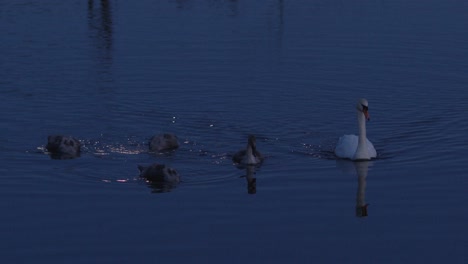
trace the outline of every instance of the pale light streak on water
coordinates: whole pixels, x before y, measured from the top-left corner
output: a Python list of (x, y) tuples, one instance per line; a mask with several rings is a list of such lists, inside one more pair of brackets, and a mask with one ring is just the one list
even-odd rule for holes
[[(358, 263), (465, 263), (468, 229), (466, 163), (468, 120), (467, 68), (468, 54), (467, 4), (461, 1), (298, 1), (276, 0), (246, 1), (89, 1), (0, 2), (0, 94), (1, 152), (0, 217), (0, 262), (97, 263), (211, 262), (222, 263), (282, 263), (287, 262)], [(356, 164), (335, 159), (333, 149), (339, 136), (357, 132), (354, 104), (358, 97), (367, 97), (372, 121), (367, 123), (368, 135), (380, 155), (371, 163)], [(52, 160), (45, 151), (46, 135), (58, 133), (75, 135), (84, 145), (80, 159)], [(183, 178), (179, 186), (151, 185), (138, 178), (137, 164), (165, 163), (177, 169)], [(258, 147), (267, 158), (262, 166), (252, 171), (232, 166), (231, 155), (245, 146), (248, 134), (256, 134)], [(175, 132), (182, 146), (175, 152), (161, 154), (148, 152), (147, 142), (151, 136), (163, 132)]]

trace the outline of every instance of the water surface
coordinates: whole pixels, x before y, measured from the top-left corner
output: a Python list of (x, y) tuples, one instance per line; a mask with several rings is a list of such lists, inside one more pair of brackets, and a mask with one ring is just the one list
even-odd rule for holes
[[(459, 1), (362, 1), (358, 2), (265, 0), (257, 1), (134, 1), (58, 1), (3, 1), (0, 5), (0, 57), (1, 139), (0, 230), (1, 263), (25, 262), (66, 263), (164, 262), (269, 263), (411, 263), (465, 263), (467, 246), (466, 145), (467, 118), (468, 5)], [(359, 97), (367, 97), (372, 121), (367, 124), (368, 137), (377, 148), (378, 158), (368, 164), (336, 160), (332, 151), (340, 135), (357, 133), (355, 103)], [(178, 169), (184, 182), (169, 189), (154, 188), (138, 178), (137, 164), (164, 163)], [(84, 144), (81, 158), (56, 161), (43, 152), (48, 134), (72, 134)], [(246, 145), (248, 134), (256, 134), (258, 147), (268, 159), (253, 172), (233, 166), (230, 155)], [(147, 141), (154, 133), (174, 132), (182, 143), (177, 151), (164, 155), (147, 152)], [(255, 193), (248, 187), (252, 174), (256, 179)]]

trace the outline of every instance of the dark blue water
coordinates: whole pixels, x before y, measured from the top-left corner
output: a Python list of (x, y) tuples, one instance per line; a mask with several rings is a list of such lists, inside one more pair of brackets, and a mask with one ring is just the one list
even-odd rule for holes
[[(467, 263), (468, 183), (466, 162), (468, 121), (468, 4), (462, 1), (302, 1), (272, 0), (248, 1), (207, 0), (129, 1), (0, 1), (0, 122), (2, 126), (0, 141), (0, 263), (188, 263)], [(371, 121), (367, 125), (367, 135), (377, 149), (378, 158), (372, 162), (354, 163), (335, 159), (332, 151), (340, 135), (357, 133), (355, 102), (360, 97), (368, 98)], [(232, 165), (231, 154), (245, 146), (248, 134), (256, 134), (258, 149), (268, 158), (255, 172), (256, 192), (249, 195), (247, 171)], [(173, 188), (155, 188), (138, 178), (137, 164), (168, 164), (180, 172), (183, 182)], [(53, 160), (44, 150), (48, 134), (71, 134), (84, 144), (81, 157), (69, 160)], [(173, 131), (183, 143), (177, 151), (165, 155), (149, 153), (147, 143), (151, 135)]]

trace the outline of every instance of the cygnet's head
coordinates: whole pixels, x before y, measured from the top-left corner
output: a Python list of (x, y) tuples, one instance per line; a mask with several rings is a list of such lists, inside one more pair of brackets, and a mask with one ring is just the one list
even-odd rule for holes
[(356, 107), (358, 111), (363, 113), (366, 119), (366, 120), (370, 120), (370, 116), (368, 112), (368, 103), (367, 99), (363, 98), (362, 98), (360, 99), (359, 99)]
[(250, 135), (248, 139), (248, 144), (252, 149), (255, 153), (256, 149), (256, 137), (254, 135)]

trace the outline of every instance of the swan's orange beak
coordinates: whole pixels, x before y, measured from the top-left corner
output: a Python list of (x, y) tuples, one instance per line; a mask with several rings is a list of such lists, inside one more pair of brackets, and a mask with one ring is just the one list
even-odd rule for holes
[(367, 109), (364, 109), (363, 112), (367, 121), (370, 121), (370, 116)]

